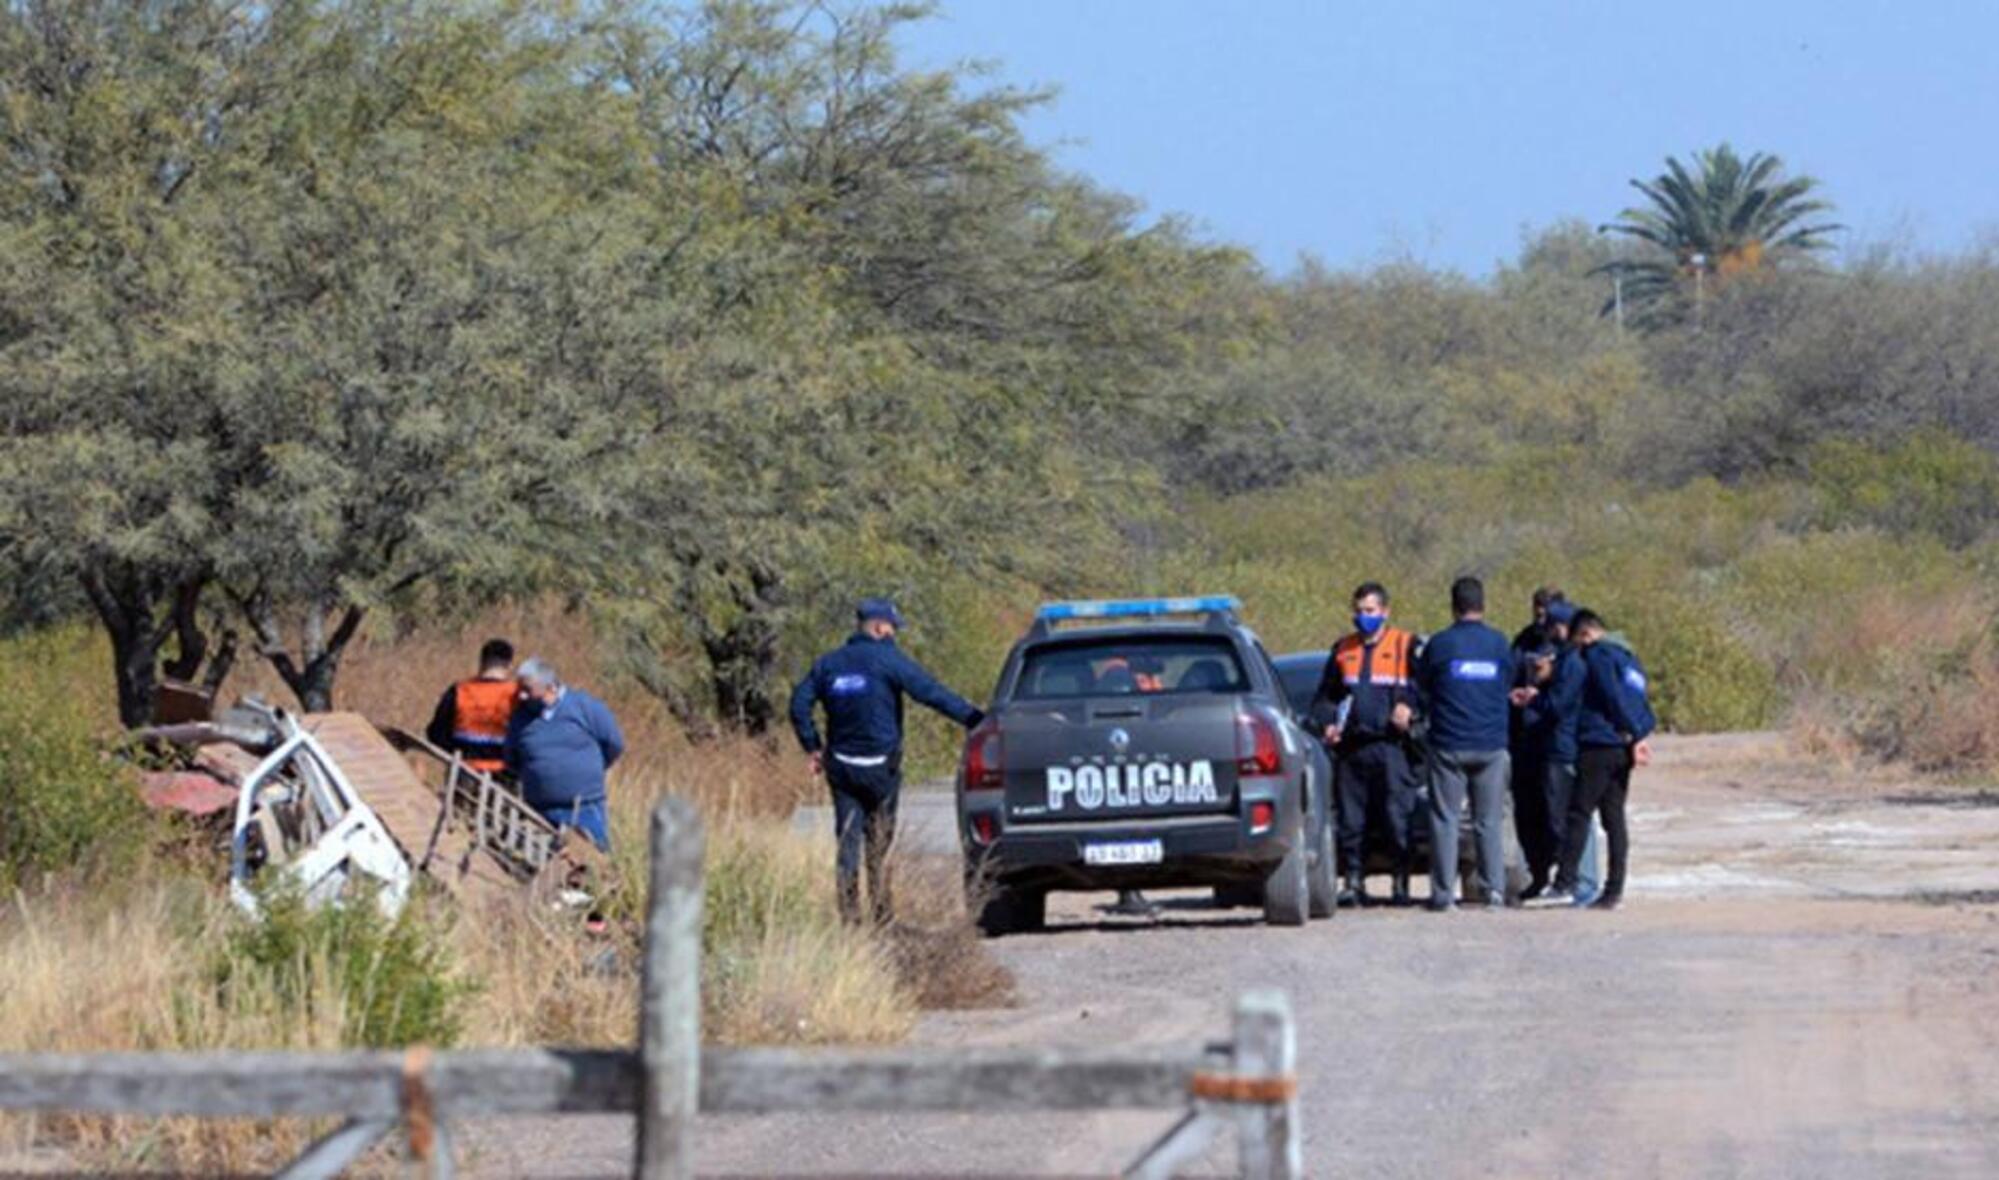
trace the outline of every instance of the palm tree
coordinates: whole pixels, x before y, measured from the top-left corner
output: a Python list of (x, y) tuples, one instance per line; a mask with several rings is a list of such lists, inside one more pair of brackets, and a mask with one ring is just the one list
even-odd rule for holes
[[(1819, 181), (1809, 176), (1784, 177), (1780, 158), (1760, 152), (1743, 159), (1727, 142), (1713, 149), (1695, 152), (1693, 171), (1672, 156), (1666, 159), (1666, 171), (1650, 181), (1632, 180), (1631, 184), (1648, 198), (1651, 206), (1627, 208), (1599, 232), (1622, 234), (1645, 244), (1639, 257), (1615, 261), (1597, 269), (1618, 278), (1621, 301), (1654, 316), (1663, 311), (1661, 304), (1691, 282), (1697, 300), (1705, 286), (1800, 260), (1831, 245), (1827, 235), (1845, 227), (1829, 222), (1802, 223), (1832, 208), (1829, 202), (1810, 198)], [(1607, 315), (1618, 304), (1616, 297), (1603, 308)]]

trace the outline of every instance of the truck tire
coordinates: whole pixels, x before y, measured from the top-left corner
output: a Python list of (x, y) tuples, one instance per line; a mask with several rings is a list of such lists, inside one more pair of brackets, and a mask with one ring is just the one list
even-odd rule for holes
[(1046, 893), (998, 885), (990, 887), (976, 918), (976, 926), (986, 938), (996, 938), (1007, 934), (1039, 931), (1045, 928)]
[(1276, 926), (1300, 926), (1305, 924), (1310, 910), (1308, 875), (1308, 852), (1301, 829), (1290, 850), (1266, 879), (1264, 885), (1263, 910), (1266, 924)]
[(1336, 869), (1337, 854), (1333, 840), (1333, 825), (1329, 817), (1321, 816), (1317, 824), (1308, 869), (1308, 910), (1310, 918), (1319, 919), (1331, 918), (1336, 914), (1338, 889)]

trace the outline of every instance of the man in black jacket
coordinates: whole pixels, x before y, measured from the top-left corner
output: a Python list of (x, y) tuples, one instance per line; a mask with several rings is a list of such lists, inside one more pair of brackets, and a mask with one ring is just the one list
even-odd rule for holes
[(1389, 625), (1389, 595), (1380, 583), (1366, 582), (1353, 595), (1355, 630), (1334, 644), (1307, 717), (1331, 752), (1334, 767), (1338, 843), (1346, 874), (1338, 905), (1366, 905), (1365, 858), (1370, 822), (1386, 830), (1394, 859), (1392, 898), (1397, 905), (1408, 902), (1412, 823), (1419, 809), (1420, 792), (1411, 773), (1406, 748), (1415, 712), (1414, 664), (1420, 644), (1414, 635)]
[[(859, 921), (859, 875), (864, 853), (874, 920), (884, 924), (893, 915), (885, 859), (893, 838), (899, 793), (905, 695), (970, 729), (983, 720), (983, 713), (940, 683), (894, 643), (903, 619), (892, 601), (868, 597), (857, 606), (857, 631), (840, 647), (819, 657), (793, 690), (789, 712), (798, 740), (808, 755), (814, 775), (824, 774), (832, 791), (838, 841), (837, 868), (840, 910), (845, 920)], [(814, 721), (814, 705), (823, 706), (828, 730), (823, 742)]]

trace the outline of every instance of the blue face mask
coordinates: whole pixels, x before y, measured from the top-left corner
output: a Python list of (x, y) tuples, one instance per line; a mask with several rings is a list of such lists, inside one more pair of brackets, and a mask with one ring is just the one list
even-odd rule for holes
[(1385, 616), (1377, 615), (1356, 614), (1353, 621), (1360, 634), (1364, 636), (1372, 636), (1380, 630), (1386, 621)]

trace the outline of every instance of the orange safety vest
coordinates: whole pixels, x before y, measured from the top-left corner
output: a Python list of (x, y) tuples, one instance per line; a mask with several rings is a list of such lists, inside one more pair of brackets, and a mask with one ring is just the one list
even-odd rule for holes
[(1336, 643), (1333, 650), (1333, 660), (1345, 685), (1352, 689), (1361, 685), (1363, 665), (1367, 665), (1367, 684), (1385, 688), (1408, 687), (1414, 683), (1411, 661), (1414, 638), (1412, 633), (1386, 625), (1372, 647), (1372, 660), (1368, 659), (1369, 646), (1357, 632), (1349, 634)]
[(500, 680), (474, 678), (461, 681), (455, 686), (453, 738), (467, 766), (484, 773), (493, 773), (505, 769), (503, 751), (509, 723), (519, 695), (518, 682), (512, 679)]

